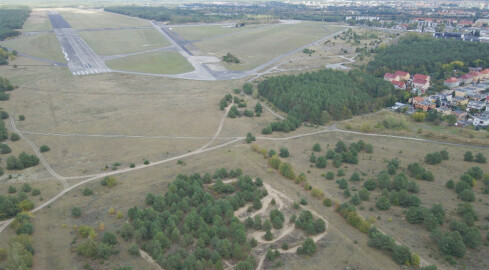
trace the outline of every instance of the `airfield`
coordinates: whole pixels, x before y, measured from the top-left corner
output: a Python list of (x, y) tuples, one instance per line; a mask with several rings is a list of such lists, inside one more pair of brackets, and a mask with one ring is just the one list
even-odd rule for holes
[[(89, 9), (36, 9), (24, 26), (23, 36), (0, 43), (20, 54), (9, 66), (0, 66), (0, 74), (19, 86), (1, 106), (12, 116), (4, 122), (10, 132), (17, 132), (23, 139), (11, 143), (14, 155), (24, 151), (41, 156), (41, 165), (21, 171), (7, 171), (0, 178), (0, 194), (7, 194), (7, 188), (28, 183), (41, 190), (43, 196), (34, 198), (34, 269), (82, 269), (87, 261), (79, 258), (71, 249), (76, 227), (84, 224), (96, 227), (103, 221), (108, 231), (119, 231), (127, 218), (119, 219), (107, 213), (111, 207), (126, 214), (133, 205), (143, 206), (146, 193), (163, 194), (178, 174), (213, 172), (220, 168), (242, 168), (245, 174), (262, 178), (270, 190), (263, 212), (273, 209), (270, 199), (275, 198), (280, 208), (290, 212), (291, 202), (306, 199), (309, 205), (303, 206), (328, 223), (326, 232), (317, 237), (318, 253), (309, 258), (294, 254), (295, 245), (280, 258), (284, 264), (277, 269), (403, 269), (387, 255), (367, 246), (368, 237), (351, 226), (332, 207), (328, 208), (297, 185), (270, 168), (263, 156), (252, 151), (250, 145), (244, 142), (247, 133), (252, 131), (257, 140), (254, 144), (266, 150), (287, 147), (291, 154), (284, 161), (290, 162), (296, 171), (305, 173), (310, 184), (325, 191), (325, 195), (338, 204), (347, 201), (335, 181), (325, 180), (324, 173), (339, 171), (330, 164), (324, 169), (315, 168), (309, 161), (312, 145), (320, 142), (323, 155), (341, 139), (348, 145), (361, 139), (374, 146), (373, 154), (361, 153), (359, 165), (343, 164), (347, 180), (355, 171), (364, 179), (373, 178), (386, 167), (386, 161), (398, 157), (403, 171), (411, 162), (422, 162), (426, 153), (447, 149), (451, 159), (438, 166), (427, 166), (437, 176), (434, 182), (418, 181), (422, 191), (417, 195), (427, 204), (442, 202), (449, 209), (455, 209), (459, 201), (455, 193), (445, 188), (445, 182), (474, 165), (461, 160), (465, 150), (488, 153), (488, 148), (468, 145), (471, 141), (454, 143), (439, 141), (443, 134), (432, 139), (416, 136), (418, 128), (414, 123), (408, 133), (364, 133), (359, 129), (364, 118), (374, 124), (386, 117), (385, 112), (358, 117), (348, 121), (330, 123), (326, 126), (303, 126), (291, 133), (276, 133), (266, 136), (259, 132), (271, 122), (285, 118), (287, 114), (275, 110), (264, 100), (232, 92), (247, 82), (278, 74), (292, 74), (326, 67), (347, 70), (359, 63), (352, 45), (333, 37), (346, 30), (347, 26), (316, 22), (283, 21), (275, 24), (252, 24), (237, 28), (230, 22), (216, 24), (170, 25)], [(455, 269), (438, 254), (428, 232), (417, 225), (406, 223), (402, 207), (392, 207), (388, 212), (374, 209), (381, 192), (377, 189), (358, 211), (361, 215), (374, 221), (375, 225), (420, 255), (423, 265), (436, 263), (440, 269)], [(91, 262), (93, 269), (109, 269), (129, 264), (135, 269), (161, 269), (148, 258), (128, 256), (127, 250), (129, 243), (119, 239), (120, 253), (103, 262)], [(219, 99), (230, 93), (243, 98), (249, 110), (259, 102), (265, 107), (261, 117), (230, 119), (227, 115), (229, 108), (219, 111)], [(275, 265), (265, 261), (263, 251), (298, 233), (288, 223), (284, 230), (273, 232), (282, 237), (271, 243), (261, 241), (257, 255), (260, 269), (275, 269)], [(488, 199), (477, 189), (478, 202), (473, 203), (481, 217), (489, 216)], [(5, 243), (15, 232), (9, 220), (0, 222), (0, 243)], [(110, 190), (100, 185), (100, 180), (107, 176), (116, 176), (118, 185)], [(489, 262), (487, 256), (475, 251), (467, 256), (479, 266)], [(225, 64), (221, 59), (228, 52), (238, 56), (242, 64)], [(83, 216), (75, 220), (69, 213), (76, 206), (83, 208)], [(94, 196), (84, 197), (80, 191), (86, 187), (94, 191)], [(52, 149), (45, 153), (38, 152), (39, 145), (47, 145)], [(362, 188), (361, 183), (351, 183), (353, 192)], [(306, 48), (314, 49), (316, 53), (309, 55), (301, 52)], [(26, 121), (18, 121), (16, 115), (25, 115)], [(457, 214), (453, 211), (447, 214), (453, 219)], [(381, 39), (388, 40), (392, 38), (385, 34)]]

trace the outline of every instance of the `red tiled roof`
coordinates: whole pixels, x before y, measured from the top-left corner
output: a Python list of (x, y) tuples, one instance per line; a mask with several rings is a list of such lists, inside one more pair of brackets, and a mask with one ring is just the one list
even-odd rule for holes
[(469, 74), (464, 74), (466, 75), (463, 75), (459, 78), (463, 80), (464, 80), (472, 78), (473, 76)]
[(454, 83), (458, 82), (458, 79), (454, 77), (452, 77), (446, 80), (445, 81), (445, 82), (450, 83)]
[(396, 71), (395, 74), (396, 75), (404, 77), (405, 76), (409, 75), (409, 73), (408, 72), (400, 71)]
[(424, 99), (423, 97), (422, 97), (414, 97), (413, 100), (419, 103), (425, 100)]
[(396, 78), (397, 76), (397, 75), (390, 73), (386, 73), (384, 76), (384, 78)]
[(485, 69), (480, 72), (483, 74), (489, 74), (489, 69)]
[(405, 82), (401, 81), (393, 80), (391, 83), (394, 85), (396, 85), (402, 88), (405, 86)]
[(428, 81), (425, 79), (419, 79), (415, 78), (413, 81), (413, 84), (421, 84), (423, 85), (427, 83)]
[(425, 80), (428, 80), (428, 76), (420, 74), (415, 74), (414, 77), (415, 81), (417, 79)]

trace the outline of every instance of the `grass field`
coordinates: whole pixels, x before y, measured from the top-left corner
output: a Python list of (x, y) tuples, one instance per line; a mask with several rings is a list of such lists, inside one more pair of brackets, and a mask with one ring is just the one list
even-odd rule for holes
[(107, 61), (107, 65), (112, 69), (138, 72), (160, 74), (178, 74), (192, 71), (193, 67), (177, 52), (171, 51), (162, 51), (160, 52), (153, 52), (130, 56)]
[(30, 36), (23, 37), (5, 41), (0, 43), (0, 45), (10, 48), (29, 55), (42, 58), (56, 61), (65, 63), (66, 61), (64, 57), (60, 47), (57, 39), (54, 33), (48, 33), (46, 34), (37, 34)]
[(100, 31), (82, 31), (78, 33), (98, 55), (107, 55), (124, 54), (150, 50), (163, 47), (170, 45), (170, 42), (166, 40), (163, 36), (154, 29), (136, 29), (132, 30), (122, 30)]
[(331, 26), (323, 23), (305, 22), (295, 24), (282, 24), (264, 28), (260, 28), (227, 36), (217, 38), (194, 43), (195, 46), (204, 52), (220, 57), (230, 52), (236, 56), (243, 63), (239, 64), (224, 64), (229, 70), (248, 70), (253, 68), (284, 53), (291, 51), (299, 47), (341, 30), (341, 27)]
[(45, 31), (52, 30), (52, 28), (51, 24), (47, 15), (47, 11), (42, 9), (33, 9), (30, 16), (26, 21), (23, 26), (22, 30), (25, 31)]
[(111, 13), (96, 9), (74, 9), (65, 8), (61, 9), (58, 9), (59, 14), (75, 29), (98, 28), (109, 28), (128, 27), (145, 26), (149, 26), (148, 23), (140, 19)]
[[(479, 131), (474, 130), (469, 127), (467, 128), (450, 127), (443, 123), (436, 125), (434, 123), (426, 122), (414, 122), (411, 118), (401, 114), (388, 111), (384, 111), (356, 117), (341, 124), (340, 127), (344, 129), (350, 128), (356, 131), (377, 133), (404, 136), (416, 137), (434, 140), (445, 141), (456, 143), (489, 146), (489, 132), (483, 130)], [(375, 127), (375, 125), (387, 117), (393, 117), (397, 119), (405, 119), (408, 124), (408, 128), (405, 130), (395, 130)]]
[(209, 25), (187, 26), (182, 26), (172, 27), (172, 30), (187, 40), (192, 40), (209, 39), (215, 36), (220, 35), (237, 33), (254, 29), (265, 27), (269, 27), (271, 25), (263, 24), (254, 24), (252, 25), (247, 25), (244, 27), (235, 28), (237, 27), (226, 27), (229, 25)]

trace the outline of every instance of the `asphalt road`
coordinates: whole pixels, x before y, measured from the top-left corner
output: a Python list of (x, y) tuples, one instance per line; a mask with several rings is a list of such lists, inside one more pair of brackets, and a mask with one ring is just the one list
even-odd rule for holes
[(50, 11), (48, 14), (55, 33), (67, 61), (71, 73), (75, 76), (94, 74), (112, 72), (105, 64), (105, 63), (90, 47), (78, 34), (63, 18), (63, 17), (54, 11)]

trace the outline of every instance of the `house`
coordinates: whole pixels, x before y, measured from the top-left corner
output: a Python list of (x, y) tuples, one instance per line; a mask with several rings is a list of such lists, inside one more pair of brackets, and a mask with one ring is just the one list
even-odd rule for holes
[(467, 95), (467, 90), (462, 88), (458, 88), (460, 89), (455, 89), (455, 97), (466, 97)]
[(486, 102), (484, 101), (478, 101), (470, 100), (468, 103), (467, 108), (470, 109), (480, 110), (484, 108), (486, 106)]
[(473, 71), (468, 73), (472, 76), (473, 79), (472, 82), (475, 83), (481, 80), (483, 80), (483, 74), (481, 72), (477, 71)]
[(428, 81), (430, 80), (430, 76), (421, 74), (415, 74), (413, 78), (413, 80), (418, 79), (422, 80), (426, 80)]
[(396, 89), (401, 89), (405, 90), (406, 88), (406, 83), (404, 81), (400, 81), (394, 80), (390, 83), (392, 83)]
[(412, 83), (413, 87), (421, 89), (422, 91), (426, 91), (429, 87), (429, 82), (428, 80), (418, 79), (414, 79)]
[(473, 82), (473, 78), (472, 75), (468, 74), (464, 74), (466, 75), (462, 75), (459, 79), (460, 83), (467, 84), (469, 84)]
[(465, 111), (457, 110), (453, 111), (452, 110), (452, 115), (454, 115), (458, 118), (457, 119), (462, 121), (465, 120), (468, 115), (469, 114)]
[(428, 101), (424, 101), (422, 102), (413, 104), (416, 109), (423, 109), (421, 110), (426, 111), (437, 108), (436, 107), (436, 104), (432, 103)]
[(489, 69), (485, 69), (480, 72), (482, 75), (484, 80), (485, 79), (489, 79)]
[(453, 88), (459, 86), (459, 82), (457, 78), (453, 77), (450, 78), (444, 81), (444, 85), (450, 88)]
[(410, 79), (410, 74), (408, 72), (400, 71), (396, 71), (394, 74), (398, 76), (400, 80), (404, 80), (406, 81)]
[(435, 109), (444, 116), (447, 116), (451, 114), (452, 112), (452, 110), (448, 107), (443, 106)]
[(473, 125), (476, 126), (481, 126), (485, 127), (489, 126), (489, 115), (487, 114), (483, 114), (479, 116), (474, 116), (473, 119)]
[(424, 97), (422, 97), (416, 96), (418, 97), (414, 97), (409, 100), (409, 102), (412, 102), (410, 103), (415, 104), (423, 102), (425, 100)]
[(391, 82), (394, 81), (399, 81), (399, 76), (391, 73), (386, 73), (384, 76), (384, 80), (387, 81)]
[(453, 105), (458, 106), (467, 105), (469, 100), (467, 99), (469, 98), (461, 97), (457, 97), (457, 96), (452, 98), (452, 104), (455, 104)]

